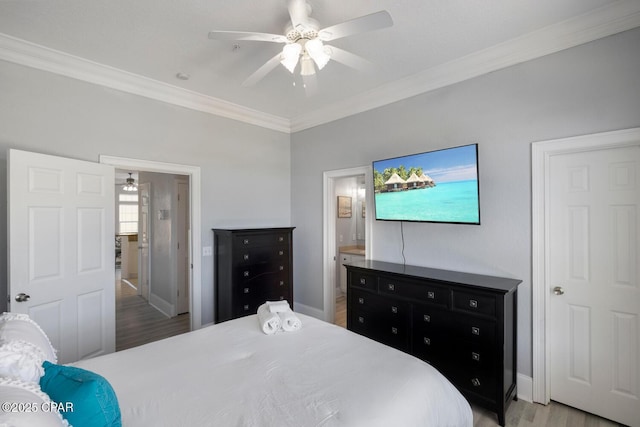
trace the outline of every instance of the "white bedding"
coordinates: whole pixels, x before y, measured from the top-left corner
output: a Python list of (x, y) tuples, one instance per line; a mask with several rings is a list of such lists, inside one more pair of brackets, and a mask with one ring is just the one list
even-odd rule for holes
[(261, 332), (255, 314), (128, 350), (78, 362), (73, 365), (102, 374), (113, 386), (119, 401), (124, 427), (175, 426), (427, 426), (472, 426), (472, 412), (466, 400), (442, 375), (429, 365), (413, 357), (336, 326), (299, 314), (303, 324), (301, 331), (266, 335)]

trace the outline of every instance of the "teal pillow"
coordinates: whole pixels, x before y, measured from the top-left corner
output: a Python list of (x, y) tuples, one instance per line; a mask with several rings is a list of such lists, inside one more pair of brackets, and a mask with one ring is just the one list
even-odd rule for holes
[(45, 361), (43, 365), (44, 373), (40, 380), (41, 389), (55, 402), (59, 404), (61, 409), (61, 414), (71, 425), (79, 427), (118, 427), (122, 425), (120, 411), (116, 395), (112, 387), (105, 378), (95, 373), (75, 367), (58, 365)]

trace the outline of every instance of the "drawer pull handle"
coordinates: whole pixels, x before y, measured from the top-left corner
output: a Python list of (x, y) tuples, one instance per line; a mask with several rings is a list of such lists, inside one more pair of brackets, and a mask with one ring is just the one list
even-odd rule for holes
[(279, 270), (282, 271), (284, 270), (284, 266), (280, 265), (282, 266), (279, 266)]
[(358, 303), (360, 304), (364, 304), (364, 298), (360, 297), (359, 299), (358, 297)]
[(285, 253), (281, 250), (279, 252), (280, 257), (281, 256)]
[(480, 328), (476, 327), (472, 327), (471, 330), (472, 334), (475, 335), (479, 336), (480, 334)]
[(244, 310), (247, 311), (249, 310), (249, 305), (247, 304), (246, 303), (243, 307)]
[(472, 308), (478, 308), (478, 304), (477, 300), (470, 299), (472, 300), (469, 301), (469, 306)]
[(425, 314), (424, 317), (424, 321), (430, 323), (431, 319), (430, 315)]
[(472, 360), (477, 361), (481, 360), (480, 359), (480, 357), (479, 353), (473, 352), (472, 353)]
[(279, 299), (279, 300), (283, 301), (281, 300), (284, 300), (284, 296), (280, 296)]
[(395, 290), (395, 285), (391, 283), (389, 283), (388, 286), (388, 290), (393, 291)]
[(249, 292), (249, 288), (244, 288), (243, 290), (244, 294), (248, 294)]
[(362, 324), (364, 324), (365, 319), (363, 318), (365, 317), (359, 316), (358, 318), (358, 322)]
[(397, 335), (398, 333), (398, 329), (396, 327), (392, 327), (391, 330), (392, 334), (393, 334)]
[(471, 379), (471, 382), (474, 387), (479, 387), (481, 384), (479, 379), (478, 378), (475, 378)]
[(244, 271), (243, 273), (244, 277), (249, 277), (249, 273), (250, 275), (249, 271)]
[(243, 244), (247, 245), (248, 244), (250, 243), (250, 240), (246, 238), (243, 240)]
[(424, 344), (429, 346), (431, 343), (430, 338), (424, 337), (423, 342), (424, 340)]
[(243, 257), (244, 260), (249, 260), (249, 254), (244, 254)]
[(392, 313), (397, 314), (398, 312), (398, 308), (396, 306), (392, 306), (391, 309)]
[(283, 242), (284, 241), (284, 237), (280, 236), (279, 235), (278, 240), (279, 242)]
[(361, 285), (366, 285), (366, 279), (364, 278), (360, 278), (359, 282), (360, 282)]
[(435, 299), (435, 292), (431, 291), (428, 291), (427, 293), (427, 297), (430, 299)]
[(284, 281), (282, 280), (280, 280), (279, 284), (280, 286), (284, 286)]

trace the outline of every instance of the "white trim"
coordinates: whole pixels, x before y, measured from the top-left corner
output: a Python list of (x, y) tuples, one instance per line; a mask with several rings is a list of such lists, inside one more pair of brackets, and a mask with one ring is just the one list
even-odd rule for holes
[(160, 101), (286, 133), (293, 133), (379, 107), (426, 92), (441, 88), (491, 72), (579, 45), (640, 26), (640, 3), (636, 0), (621, 0), (480, 51), (384, 85), (367, 92), (290, 119), (263, 112), (101, 64), (0, 33), (0, 59)]
[(547, 316), (548, 288), (548, 252), (549, 232), (547, 220), (549, 215), (548, 208), (549, 186), (549, 163), (552, 156), (570, 153), (628, 146), (640, 145), (640, 127), (622, 130), (532, 143), (532, 290), (532, 309), (533, 331), (532, 342), (533, 358), (532, 397), (534, 402), (546, 404), (550, 402), (550, 382), (548, 365), (549, 359), (549, 353), (546, 344), (549, 331), (546, 321)]
[(289, 133), (290, 129), (289, 120), (284, 118), (249, 108), (220, 99), (175, 86), (166, 83), (89, 60), (0, 33), (0, 59), (121, 91), (167, 103), (247, 123), (282, 132)]
[(594, 10), (587, 13), (524, 35), (488, 48), (437, 66), (344, 100), (323, 107), (291, 119), (291, 133), (296, 132), (376, 108), (414, 96), (451, 85), (501, 69), (586, 43), (607, 36), (640, 26), (640, 1), (620, 1)]
[(149, 304), (157, 310), (164, 315), (169, 318), (175, 316), (175, 305), (174, 305), (153, 293), (150, 294)]
[(296, 312), (307, 315), (324, 321), (324, 313), (322, 310), (296, 302), (295, 301), (293, 310)]
[[(322, 320), (333, 323), (335, 315), (335, 307), (336, 259), (338, 255), (335, 251), (336, 245), (336, 214), (337, 210), (334, 186), (335, 179), (361, 175), (365, 175), (366, 195), (366, 212), (373, 213), (373, 182), (371, 165), (352, 168), (323, 172), (323, 228), (324, 232), (323, 243), (323, 315)], [(365, 216), (365, 258), (370, 259), (372, 243), (372, 225), (371, 214)]]
[(527, 376), (523, 374), (517, 373), (516, 379), (517, 387), (517, 393), (518, 399), (533, 403), (533, 397), (532, 399), (533, 391), (533, 381), (532, 377)]
[(142, 171), (188, 175), (190, 186), (189, 190), (190, 202), (191, 246), (190, 250), (192, 267), (191, 276), (190, 308), (191, 312), (191, 331), (202, 327), (202, 262), (201, 255), (202, 251), (201, 244), (201, 176), (200, 167), (196, 166), (184, 165), (104, 155), (100, 155), (100, 163), (108, 164), (117, 168)]

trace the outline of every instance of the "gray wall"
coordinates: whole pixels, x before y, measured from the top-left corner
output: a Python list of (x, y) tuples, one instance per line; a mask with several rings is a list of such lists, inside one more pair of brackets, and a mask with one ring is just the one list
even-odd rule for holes
[[(7, 149), (12, 148), (98, 162), (101, 154), (197, 166), (201, 168), (202, 190), (202, 246), (212, 246), (212, 228), (232, 225), (255, 226), (290, 226), (290, 139), (289, 135), (132, 95), (6, 62), (0, 61), (0, 199), (6, 200), (6, 165)], [(202, 257), (202, 324), (213, 322), (213, 257)], [(0, 271), (6, 272), (6, 227), (0, 227)], [(0, 276), (0, 295), (6, 294), (6, 276), (3, 272)], [(0, 222), (6, 225), (6, 207), (4, 201), (0, 214)], [(5, 307), (4, 298), (0, 298), (0, 310)]]
[[(404, 223), (406, 263), (410, 264), (512, 277), (524, 280), (519, 289), (518, 314), (518, 372), (532, 376), (531, 266), (531, 142), (640, 126), (640, 30), (633, 30), (483, 76), (348, 118), (294, 134), (292, 138), (292, 222), (297, 228), (294, 234), (296, 302), (323, 310), (322, 267), (322, 171), (370, 165), (373, 160), (472, 143), (479, 143), (481, 215), (481, 226), (414, 223)], [(402, 263), (400, 224), (392, 222), (374, 222), (371, 240), (367, 237), (374, 259)]]

